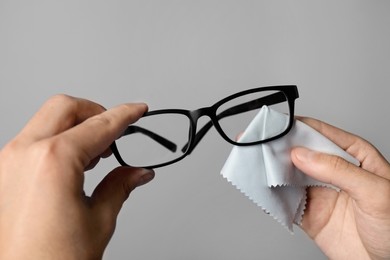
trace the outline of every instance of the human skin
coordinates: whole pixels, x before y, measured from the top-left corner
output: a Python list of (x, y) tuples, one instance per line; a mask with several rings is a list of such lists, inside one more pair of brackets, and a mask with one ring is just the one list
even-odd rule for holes
[[(21, 132), (0, 151), (0, 259), (101, 259), (115, 228), (115, 222), (121, 208), (133, 189), (150, 181), (154, 176), (154, 171), (128, 167), (119, 167), (111, 171), (96, 188), (90, 197), (85, 195), (83, 189), (85, 170), (92, 168), (97, 164), (100, 158), (110, 155), (108, 147), (123, 131), (128, 125), (134, 122), (146, 112), (147, 108), (146, 104), (124, 104), (106, 111), (103, 107), (90, 101), (58, 94), (46, 102)], [(308, 203), (301, 227), (330, 259), (390, 259), (390, 165), (375, 147), (359, 137), (314, 119), (308, 118), (299, 118), (305, 123), (313, 127), (359, 160), (361, 165), (357, 167), (336, 156), (314, 152), (302, 147), (294, 148), (291, 153), (292, 162), (306, 174), (321, 181), (332, 184), (340, 188), (340, 192), (325, 188), (314, 187), (308, 189)]]
[(128, 167), (119, 167), (108, 173), (90, 196), (86, 196), (83, 189), (85, 171), (95, 166), (101, 157), (107, 157), (110, 153), (108, 147), (123, 131), (128, 125), (134, 122), (148, 110), (146, 104), (124, 104), (108, 110), (93, 102), (64, 95), (57, 95), (46, 102), (19, 134), (4, 147), (0, 152), (0, 259), (101, 259), (105, 249), (114, 231), (117, 216), (123, 204), (133, 189), (150, 181), (154, 176), (154, 171)]
[(301, 227), (315, 242), (324, 253), (331, 259), (390, 259), (390, 165), (377, 149), (364, 139), (322, 122), (311, 118), (301, 117), (300, 120), (314, 128), (360, 161), (360, 167), (354, 165), (337, 156), (312, 151), (302, 147), (295, 147), (291, 153), (291, 158), (295, 166), (308, 175), (323, 182), (335, 185), (340, 188), (340, 192), (326, 188), (312, 187), (308, 189), (308, 202)]

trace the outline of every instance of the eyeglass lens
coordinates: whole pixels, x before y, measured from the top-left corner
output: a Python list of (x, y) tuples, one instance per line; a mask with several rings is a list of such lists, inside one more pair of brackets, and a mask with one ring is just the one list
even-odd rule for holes
[[(237, 97), (219, 106), (216, 112), (218, 118), (219, 118), (218, 122), (222, 130), (229, 139), (233, 141), (237, 141), (238, 134), (242, 133), (253, 119), (262, 111), (263, 115), (261, 116), (267, 116), (265, 108), (262, 106), (267, 106), (267, 109), (271, 109), (280, 113), (289, 114), (289, 105), (286, 97), (283, 92), (272, 90), (267, 91), (261, 91)], [(274, 129), (266, 129), (269, 131), (259, 131), (259, 135), (253, 136), (251, 140), (246, 140), (249, 142), (255, 142), (267, 139), (280, 134), (286, 130), (288, 121), (282, 127)], [(223, 117), (219, 116), (227, 113), (224, 111), (231, 111), (235, 115)], [(264, 123), (267, 119), (263, 117)]]

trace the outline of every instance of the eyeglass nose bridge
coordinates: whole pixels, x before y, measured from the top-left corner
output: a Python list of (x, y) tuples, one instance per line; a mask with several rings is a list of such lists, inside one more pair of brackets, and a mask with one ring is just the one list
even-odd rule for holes
[(193, 121), (193, 122), (196, 126), (198, 120), (202, 117), (204, 116), (208, 116), (211, 120), (213, 118), (213, 114), (215, 111), (216, 110), (212, 107), (205, 107), (201, 108), (194, 110), (190, 112), (190, 116)]
[(198, 144), (201, 139), (202, 138), (197, 138), (195, 137), (199, 136), (203, 137), (205, 135), (201, 133), (197, 133), (197, 124), (200, 118), (206, 116), (210, 119), (209, 120), (202, 128), (201, 131), (203, 132), (207, 132), (213, 126), (217, 127), (218, 128), (215, 122), (215, 108), (213, 107), (204, 107), (199, 109), (191, 111), (190, 110), (189, 116), (191, 124), (189, 140), (189, 143), (185, 145), (182, 149), (183, 152), (186, 152), (187, 155), (191, 153)]

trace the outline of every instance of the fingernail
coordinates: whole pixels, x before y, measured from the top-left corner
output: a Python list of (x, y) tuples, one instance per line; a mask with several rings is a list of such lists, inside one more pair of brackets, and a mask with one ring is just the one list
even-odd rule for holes
[(154, 178), (155, 174), (153, 170), (147, 169), (141, 169), (142, 173), (138, 181), (138, 182), (137, 186), (141, 186), (148, 183), (149, 182)]
[(307, 163), (307, 162), (311, 161), (312, 157), (314, 156), (316, 152), (306, 148), (300, 147), (295, 149), (295, 155), (296, 157), (299, 161)]

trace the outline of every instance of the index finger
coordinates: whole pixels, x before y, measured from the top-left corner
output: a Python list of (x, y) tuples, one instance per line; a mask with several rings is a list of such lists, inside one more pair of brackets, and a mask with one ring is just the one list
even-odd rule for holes
[(70, 96), (61, 94), (63, 95), (55, 95), (45, 102), (43, 106), (39, 109), (22, 130), (19, 136), (22, 137), (25, 141), (32, 142), (51, 137), (64, 131), (80, 123), (91, 116), (102, 113), (105, 109), (100, 105), (94, 102), (84, 99)]
[(62, 133), (59, 137), (65, 139), (67, 143), (71, 146), (71, 150), (74, 154), (74, 158), (78, 158), (81, 167), (84, 168), (95, 158), (104, 152), (117, 137), (119, 137), (128, 126), (138, 120), (147, 110), (147, 105), (142, 103), (137, 104), (125, 104), (115, 107), (95, 116), (91, 117), (80, 124)]
[(333, 142), (343, 149), (347, 151), (356, 141), (359, 137), (355, 135), (345, 131), (341, 129), (326, 123), (316, 119), (308, 117), (299, 117), (299, 116), (295, 118), (308, 125), (325, 136), (326, 137)]
[(382, 177), (388, 178), (389, 180), (390, 176), (379, 169), (385, 169), (389, 168), (389, 164), (383, 156), (374, 146), (364, 139), (358, 136), (326, 123), (322, 122), (322, 121), (307, 117), (295, 117), (299, 120), (308, 125), (322, 134), (337, 145), (360, 161), (361, 167)]

